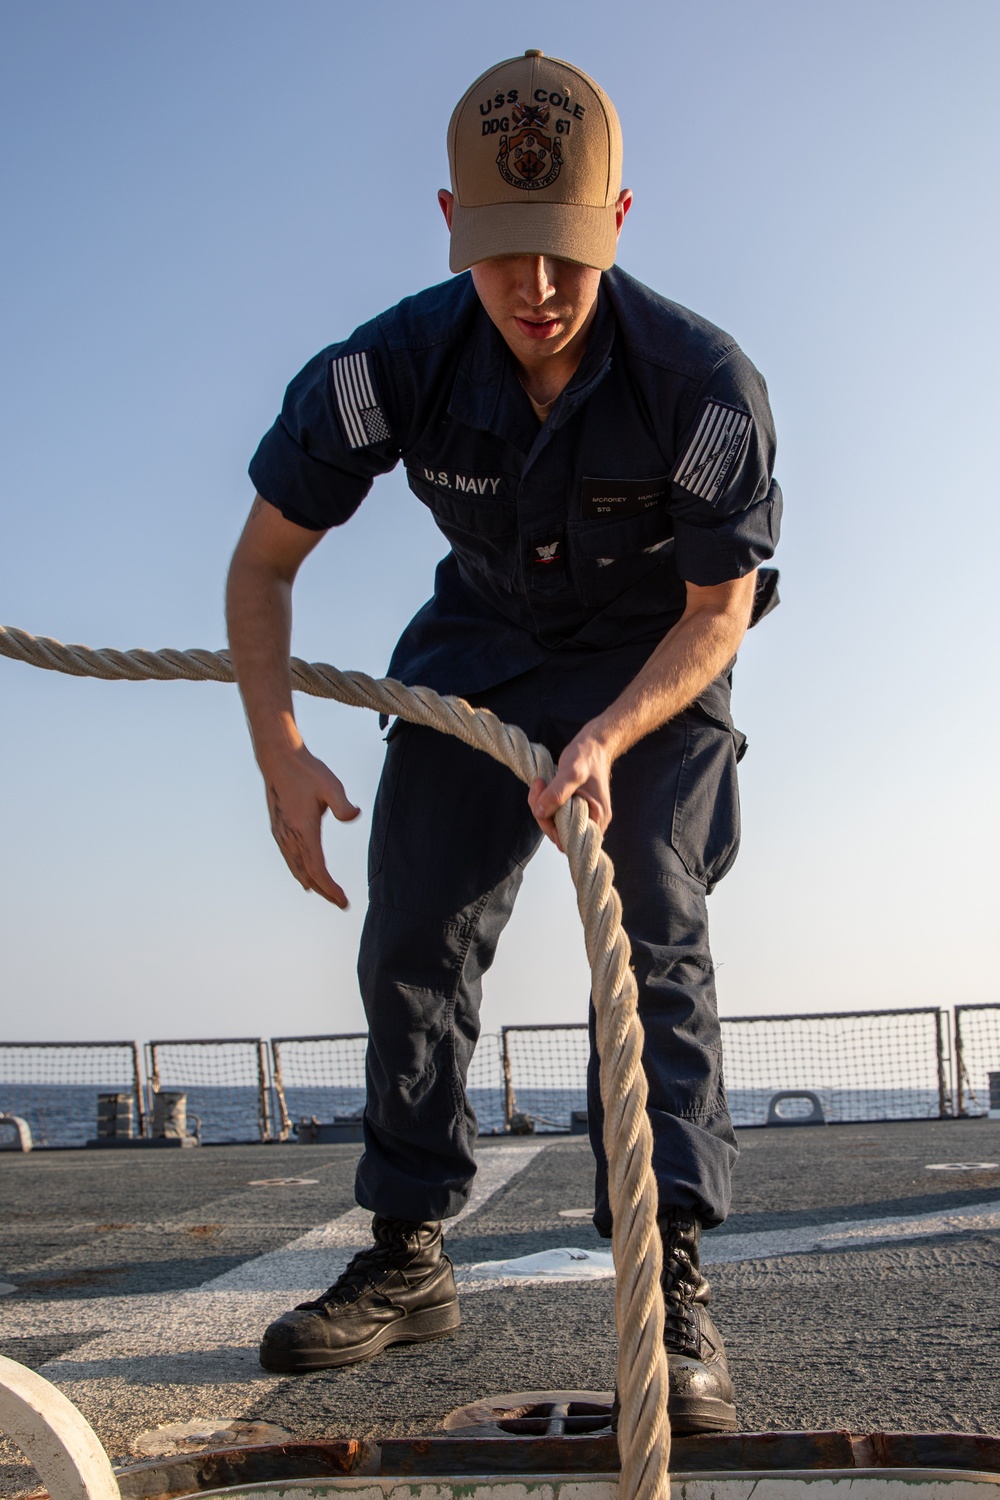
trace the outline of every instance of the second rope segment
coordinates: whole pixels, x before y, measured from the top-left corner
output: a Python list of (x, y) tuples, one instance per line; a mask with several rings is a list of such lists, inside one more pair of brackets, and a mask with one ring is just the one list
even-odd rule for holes
[[(670, 1429), (667, 1412), (668, 1370), (663, 1338), (664, 1311), (660, 1280), (662, 1261), (656, 1184), (652, 1169), (652, 1135), (647, 1112), (647, 1085), (642, 1065), (643, 1033), (637, 1010), (638, 995), (612, 864), (583, 799), (575, 795), (554, 818), (575, 885), (592, 977), (613, 1224), (612, 1248), (616, 1274), (616, 1317), (622, 1500), (669, 1500)], [(535, 779), (551, 780), (555, 768), (549, 751), (487, 710), (475, 709), (462, 699), (323, 664), (290, 659), (292, 688), (435, 728), (489, 754), (529, 785)], [(0, 626), (0, 655), (48, 670), (106, 680), (189, 680), (236, 681), (228, 653), (207, 651), (92, 649)]]

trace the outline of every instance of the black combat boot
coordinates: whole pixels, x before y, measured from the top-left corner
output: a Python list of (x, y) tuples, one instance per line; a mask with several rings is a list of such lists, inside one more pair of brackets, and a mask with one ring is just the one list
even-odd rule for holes
[(669, 1415), (674, 1430), (679, 1434), (732, 1431), (737, 1426), (733, 1387), (729, 1375), (724, 1345), (709, 1312), (710, 1285), (699, 1269), (700, 1224), (687, 1210), (667, 1210), (659, 1219), (664, 1258), (662, 1280), (665, 1308), (664, 1344), (668, 1354), (669, 1376)]
[[(663, 1248), (663, 1269), (661, 1278), (665, 1312), (664, 1343), (668, 1358), (669, 1378), (668, 1410), (672, 1431), (678, 1435), (734, 1431), (737, 1425), (734, 1398), (723, 1342), (708, 1311), (710, 1287), (699, 1266), (700, 1224), (688, 1211), (668, 1210), (658, 1219)], [(616, 1389), (611, 1420), (612, 1429), (617, 1430), (620, 1401)]]
[(298, 1373), (341, 1366), (369, 1359), (391, 1343), (423, 1341), (450, 1335), (459, 1327), (460, 1316), (452, 1263), (444, 1253), (440, 1222), (419, 1223), (375, 1217), (372, 1226), (376, 1244), (356, 1255), (336, 1282), (315, 1301), (307, 1302), (284, 1314), (266, 1329), (260, 1348), (260, 1362), (266, 1370), (277, 1373)]

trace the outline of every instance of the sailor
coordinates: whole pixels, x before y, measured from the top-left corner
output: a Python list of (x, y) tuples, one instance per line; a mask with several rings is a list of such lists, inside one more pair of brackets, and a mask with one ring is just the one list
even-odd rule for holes
[[(390, 676), (467, 698), (547, 744), (558, 764), (554, 780), (525, 789), (506, 769), (449, 736), (394, 721), (371, 825), (368, 907), (358, 969), (369, 1028), (364, 1150), (356, 1175), (357, 1202), (373, 1213), (373, 1241), (323, 1295), (272, 1322), (260, 1346), (263, 1367), (278, 1372), (314, 1371), (370, 1358), (390, 1343), (438, 1338), (459, 1327), (458, 1300), (441, 1224), (465, 1205), (475, 1169), (476, 1120), (464, 1087), (480, 1026), (481, 987), (529, 861), (544, 835), (558, 842), (553, 813), (574, 794), (584, 797), (614, 863), (639, 991), (662, 1238), (671, 1419), (680, 1433), (734, 1428), (733, 1389), (699, 1265), (700, 1231), (726, 1219), (736, 1144), (726, 1103), (705, 896), (732, 866), (740, 839), (736, 765), (744, 747), (729, 710), (731, 668), (746, 628), (776, 602), (775, 573), (759, 568), (776, 546), (781, 500), (771, 476), (775, 439), (764, 381), (730, 336), (614, 267), (617, 238), (633, 198), (621, 185), (621, 131), (613, 104), (593, 80), (572, 65), (532, 50), (481, 75), (456, 106), (447, 136), (452, 189), (438, 194), (450, 231), (450, 281), (410, 297), (316, 356), (294, 380), (249, 469), (258, 494), (232, 561), (227, 602), (232, 653), (278, 844), (299, 883), (343, 908), (347, 899), (325, 866), (319, 831), (325, 810), (346, 821), (358, 814), (337, 777), (308, 751), (295, 724), (289, 679), (292, 586), (298, 567), (325, 534), (349, 520), (377, 477), (403, 462), (411, 491), (429, 510), (449, 544), (430, 599), (406, 628), (389, 663)], [(589, 1129), (596, 1161), (595, 1226), (611, 1235), (597, 1056), (588, 1074)]]

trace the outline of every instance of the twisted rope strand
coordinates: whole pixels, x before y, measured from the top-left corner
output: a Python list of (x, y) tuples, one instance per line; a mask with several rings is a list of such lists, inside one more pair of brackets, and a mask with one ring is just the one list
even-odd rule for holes
[[(657, 1191), (652, 1169), (652, 1135), (647, 1110), (647, 1083), (642, 1065), (643, 1033), (637, 1010), (638, 993), (612, 865), (584, 800), (576, 795), (556, 813), (556, 824), (574, 881), (592, 975), (613, 1229), (616, 1323), (618, 1331), (619, 1443), (622, 1463), (621, 1500), (669, 1500), (670, 1427), (667, 1414), (668, 1370), (663, 1342), (664, 1310), (660, 1279), (662, 1254), (657, 1222)], [(395, 716), (451, 734), (492, 756), (525, 782), (553, 777), (554, 765), (548, 750), (488, 711), (474, 709), (462, 699), (336, 667), (291, 658), (290, 670), (293, 689)], [(228, 653), (203, 650), (96, 650), (0, 626), (0, 655), (44, 669), (106, 680), (236, 680)]]

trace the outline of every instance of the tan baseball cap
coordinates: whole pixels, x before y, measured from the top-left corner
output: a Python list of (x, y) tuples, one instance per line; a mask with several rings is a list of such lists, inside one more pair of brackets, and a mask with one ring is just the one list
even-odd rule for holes
[(454, 205), (449, 266), (457, 273), (484, 259), (509, 254), (545, 254), (605, 270), (614, 264), (617, 236), (615, 208), (621, 185), (622, 145), (620, 123), (611, 100), (590, 77), (572, 65), (534, 50), (496, 65), (476, 80), (455, 108), (448, 130), (448, 149)]

